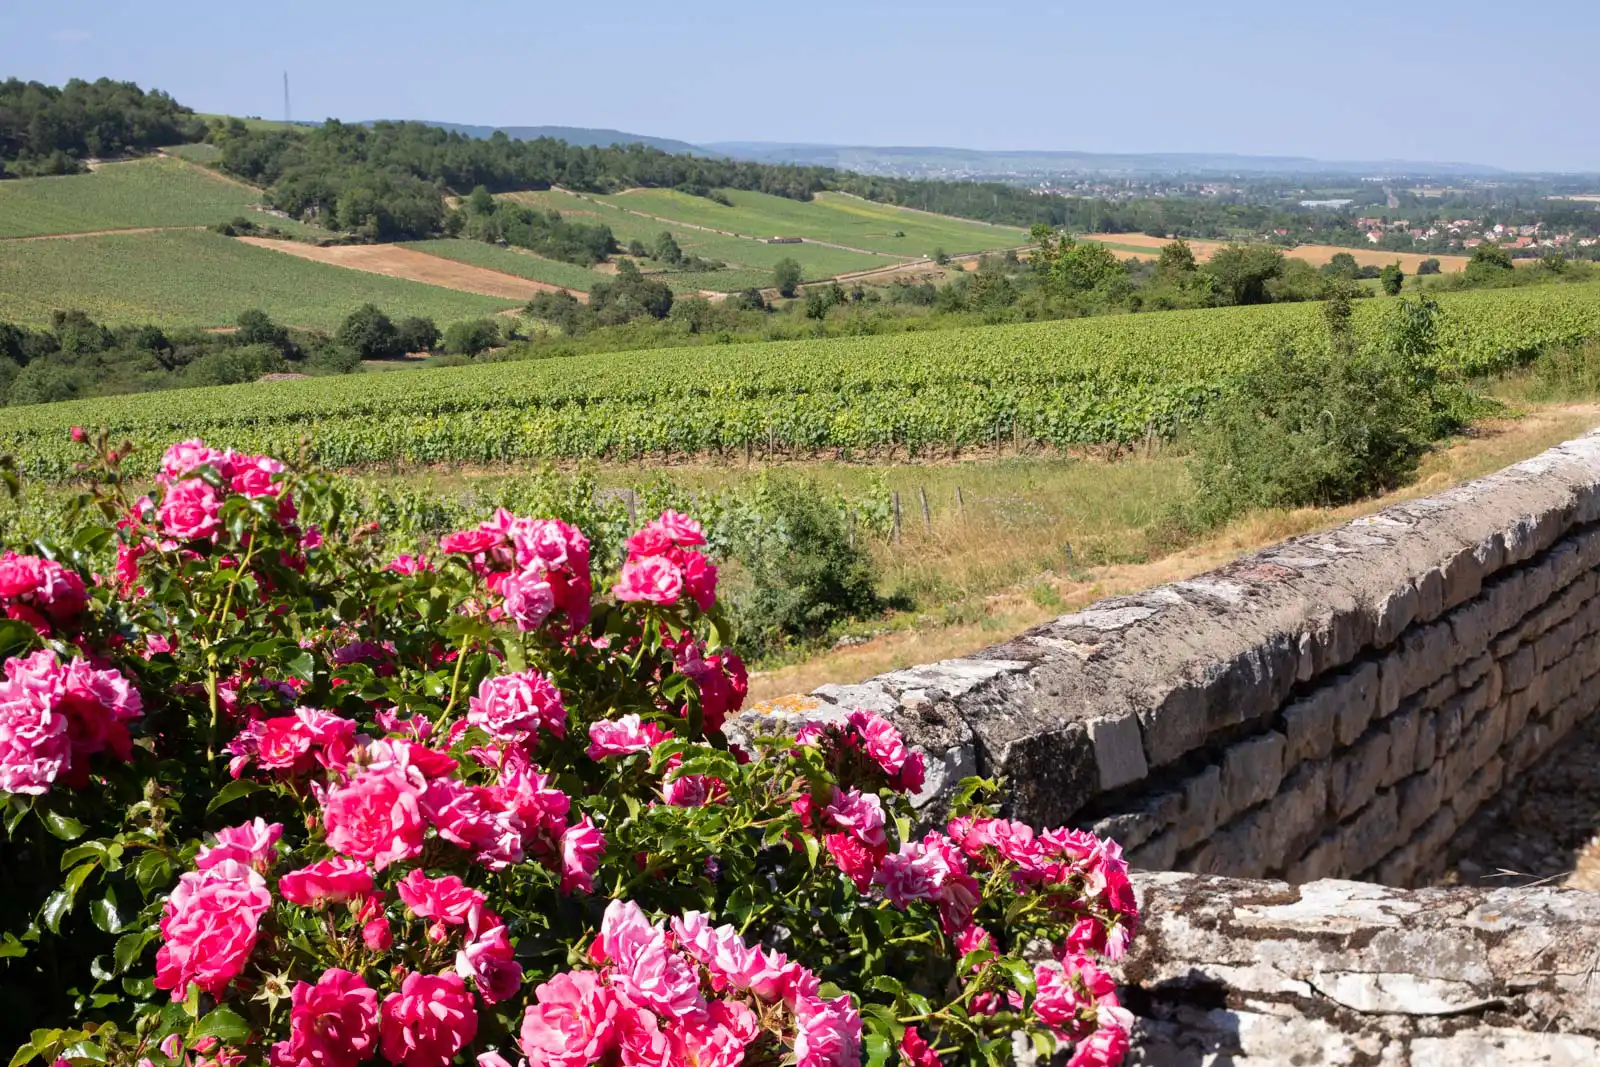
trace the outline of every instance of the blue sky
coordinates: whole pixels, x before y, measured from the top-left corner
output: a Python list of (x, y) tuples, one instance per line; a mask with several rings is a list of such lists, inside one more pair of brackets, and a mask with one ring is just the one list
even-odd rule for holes
[(482, 124), (604, 126), (695, 141), (756, 140), (1104, 151), (1204, 151), (1362, 159), (1467, 160), (1512, 168), (1600, 171), (1600, 80), (1592, 54), (1600, 35), (1600, 3), (1595, 0), (1407, 0), (1367, 5), (1309, 4), (1305, 0), (1048, 4), (993, 0), (913, 3), (819, 0), (803, 3), (490, 0), (285, 0), (249, 5), (218, 0), (7, 0), (0, 4), (0, 74), (52, 82), (105, 75), (161, 87), (197, 109), (281, 117), (281, 72), (289, 70), (296, 118), (423, 118)]

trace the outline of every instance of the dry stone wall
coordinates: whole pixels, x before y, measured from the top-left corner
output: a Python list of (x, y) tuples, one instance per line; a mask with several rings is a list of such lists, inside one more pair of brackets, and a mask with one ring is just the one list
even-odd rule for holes
[(1135, 867), (1298, 882), (1347, 877), (1408, 887), (1440, 873), (1453, 838), (1475, 811), (1600, 706), (1600, 434), (1596, 432), (1486, 478), (1262, 551), (1199, 578), (1095, 604), (972, 657), (894, 672), (861, 684), (824, 686), (815, 693), (826, 709), (872, 708), (891, 718), (928, 757), (930, 779), (918, 802), (933, 816), (954, 781), (973, 773), (1005, 777), (1010, 815), (1038, 824), (1084, 825), (1121, 841)]

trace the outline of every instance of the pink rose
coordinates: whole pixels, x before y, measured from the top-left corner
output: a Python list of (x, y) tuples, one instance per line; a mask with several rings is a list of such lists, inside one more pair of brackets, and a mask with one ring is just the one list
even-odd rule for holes
[(156, 959), (155, 987), (170, 991), (175, 1002), (183, 1001), (191, 981), (219, 999), (230, 982), (242, 971), (255, 945), (259, 920), (271, 905), (271, 897), (261, 874), (234, 860), (223, 860), (208, 869), (184, 874), (166, 902), (160, 926), (163, 942)]
[(385, 998), (382, 1005), (382, 1056), (398, 1067), (445, 1067), (477, 1034), (478, 1022), (472, 999), (460, 977), (453, 973), (436, 975), (413, 973), (404, 978), (400, 990)]
[(503, 535), (478, 529), (448, 534), (439, 539), (439, 550), (447, 554), (460, 554), (470, 556), (476, 556), (486, 552), (503, 542)]
[(456, 958), (456, 971), (461, 978), (473, 980), (479, 993), (487, 1003), (494, 1004), (513, 998), (521, 988), (523, 969), (514, 959), (514, 951), (503, 924), (497, 923), (474, 938), (459, 951)]
[(1092, 1031), (1098, 1015), (1098, 1009), (1095, 1001), (1081, 981), (1074, 981), (1073, 976), (1059, 966), (1043, 962), (1034, 967), (1036, 991), (1032, 1010), (1039, 1020), (1067, 1041), (1078, 1041)]
[(258, 816), (253, 822), (218, 831), (216, 844), (202, 849), (196, 856), (195, 863), (198, 870), (204, 870), (226, 859), (232, 859), (260, 871), (270, 868), (277, 860), (276, 843), (282, 835), (283, 825), (278, 823), (268, 824)]
[(522, 632), (531, 632), (538, 629), (555, 607), (554, 593), (550, 584), (539, 571), (531, 570), (520, 575), (513, 575), (505, 579), (499, 587), (504, 600), (505, 612)]
[(387, 564), (386, 569), (397, 574), (408, 576), (432, 570), (432, 566), (425, 556), (415, 556), (403, 553), (397, 556)]
[(1115, 1025), (1103, 1025), (1085, 1040), (1081, 1041), (1068, 1061), (1066, 1067), (1116, 1067), (1122, 1063), (1130, 1049), (1129, 1033), (1125, 1028)]
[(164, 454), (157, 480), (163, 484), (170, 484), (184, 478), (200, 466), (210, 466), (216, 469), (222, 477), (227, 478), (232, 475), (232, 454), (225, 450), (213, 449), (197, 438), (173, 444)]
[(886, 842), (885, 829), (885, 819), (880, 798), (874, 794), (864, 794), (857, 790), (841, 790), (835, 787), (833, 797), (822, 813), (825, 822), (833, 828), (847, 832), (865, 845), (872, 847), (884, 846)]
[(470, 699), (467, 721), (483, 730), (497, 740), (519, 743), (532, 737), (540, 727), (557, 737), (564, 737), (567, 714), (559, 689), (545, 676), (533, 670), (487, 678), (480, 686), (478, 694)]
[(425, 824), (420, 808), (420, 790), (396, 767), (384, 771), (368, 770), (346, 785), (329, 790), (323, 803), (323, 820), (329, 846), (343, 855), (371, 864), (379, 872), (393, 862), (417, 856), (422, 852)]
[(221, 500), (213, 487), (197, 478), (176, 483), (169, 487), (158, 511), (158, 518), (165, 534), (180, 541), (191, 541), (211, 538), (220, 527)]
[(672, 929), (680, 948), (704, 966), (711, 976), (713, 988), (719, 992), (731, 986), (742, 989), (748, 987), (752, 964), (752, 952), (731, 924), (712, 929), (704, 913), (690, 911), (672, 920)]
[(683, 587), (702, 611), (710, 611), (715, 604), (718, 569), (706, 557), (696, 552), (680, 552), (678, 561)]
[(559, 973), (535, 989), (535, 1003), (526, 1009), (520, 1032), (520, 1047), (531, 1063), (553, 1067), (587, 1067), (605, 1059), (616, 1046), (618, 1039), (616, 1021), (620, 1006), (614, 993), (602, 983), (593, 971)]
[(942, 1062), (939, 1056), (921, 1035), (916, 1026), (911, 1026), (906, 1029), (899, 1046), (900, 1063), (907, 1067), (942, 1067)]
[(683, 577), (678, 567), (663, 556), (651, 556), (627, 562), (622, 569), (620, 580), (612, 592), (618, 601), (627, 602), (641, 601), (663, 605), (676, 603), (683, 589)]
[(279, 495), (282, 487), (275, 480), (285, 469), (281, 462), (266, 456), (255, 456), (235, 455), (233, 459), (233, 469), (230, 479), (230, 487), (234, 493), (253, 498)]
[(363, 863), (343, 858), (332, 858), (314, 862), (300, 869), (286, 873), (279, 879), (278, 888), (284, 899), (299, 906), (319, 908), (325, 905), (342, 903), (364, 896), (372, 891), (374, 884), (371, 871)]
[(852, 880), (859, 892), (865, 893), (870, 887), (880, 858), (879, 850), (868, 847), (855, 837), (845, 833), (827, 834), (823, 840), (827, 851), (841, 871)]
[(591, 950), (591, 957), (599, 964), (612, 963), (627, 966), (658, 933), (635, 902), (613, 899), (603, 914), (600, 929)]
[(859, 1067), (862, 1030), (861, 1019), (848, 995), (831, 1000), (811, 997), (800, 1000), (795, 1007), (796, 1031), (794, 1050), (798, 1067)]
[(567, 827), (561, 838), (561, 893), (570, 894), (576, 890), (593, 893), (593, 876), (605, 851), (605, 837), (586, 814), (577, 822)]
[(340, 969), (327, 969), (314, 986), (303, 981), (296, 984), (291, 995), (290, 1038), (271, 1047), (271, 1067), (354, 1067), (374, 1055), (379, 1037), (379, 1012), (376, 993), (356, 974)]
[(442, 838), (476, 853), (476, 858), (490, 870), (503, 870), (523, 860), (525, 827), (512, 801), (499, 790), (487, 787), (469, 787), (452, 778), (440, 778), (430, 782), (422, 800), (422, 808), (425, 816)]
[(0, 687), (0, 791), (42, 796), (58, 779), (78, 789), (88, 785), (90, 758), (104, 751), (125, 762), (132, 754), (127, 723), (143, 714), (140, 695), (119, 672), (94, 670), (86, 661), (76, 658), (63, 666), (52, 651), (43, 649), (6, 661)]
[(588, 757), (596, 761), (612, 756), (625, 755), (653, 748), (657, 744), (674, 736), (672, 732), (654, 723), (644, 723), (638, 714), (627, 714), (615, 720), (602, 720), (592, 723), (589, 728), (590, 743), (587, 750)]
[(430, 878), (420, 869), (413, 869), (395, 887), (400, 900), (419, 918), (431, 919), (451, 925), (465, 924), (473, 909), (485, 907), (487, 897), (481, 892), (466, 886), (457, 876), (446, 876), (436, 879)]
[(617, 964), (613, 973), (613, 981), (618, 991), (630, 1002), (668, 1018), (683, 1020), (704, 1018), (706, 1003), (700, 991), (698, 973), (684, 956), (672, 948), (664, 932), (655, 929), (651, 938), (628, 960)]
[(379, 916), (364, 923), (362, 927), (362, 937), (363, 943), (371, 952), (386, 952), (392, 947), (393, 941), (391, 928), (386, 918)]

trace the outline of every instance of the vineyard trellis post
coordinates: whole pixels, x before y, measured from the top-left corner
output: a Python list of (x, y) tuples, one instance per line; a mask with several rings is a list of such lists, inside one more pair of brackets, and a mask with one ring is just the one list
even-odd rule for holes
[(919, 486), (918, 490), (921, 508), (924, 521), (925, 532), (931, 532), (931, 513), (925, 487)]
[(901, 540), (902, 520), (902, 510), (899, 490), (894, 490), (891, 495), (892, 499), (893, 523), (893, 541), (898, 544)]
[(963, 494), (961, 486), (957, 485), (955, 488), (955, 497), (960, 520), (965, 523), (966, 517)]

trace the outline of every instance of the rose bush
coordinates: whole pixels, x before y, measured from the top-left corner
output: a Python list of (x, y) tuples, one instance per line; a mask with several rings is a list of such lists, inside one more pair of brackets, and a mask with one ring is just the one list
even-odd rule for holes
[(1016, 1035), (1078, 1067), (1120, 1063), (1131, 1022), (1101, 964), (1124, 953), (1138, 917), (1118, 846), (1075, 829), (1038, 830), (995, 816), (995, 783), (968, 780), (943, 826), (915, 828), (910, 796), (923, 786), (923, 762), (888, 721), (864, 710), (766, 736), (724, 731), (746, 696), (747, 678), (716, 600), (717, 574), (696, 521), (670, 510), (634, 533), (618, 572), (596, 576), (584, 533), (562, 522), (505, 513), (393, 559), (338, 483), (294, 465), (185, 442), (169, 450), (147, 496), (121, 474), (122, 451), (99, 439), (70, 539), (0, 556), (0, 799), (4, 800), (3, 1017), (19, 1048), (13, 1060), (158, 1067), (314, 1067), (560, 1064), (835, 1067), (1008, 1061)]

